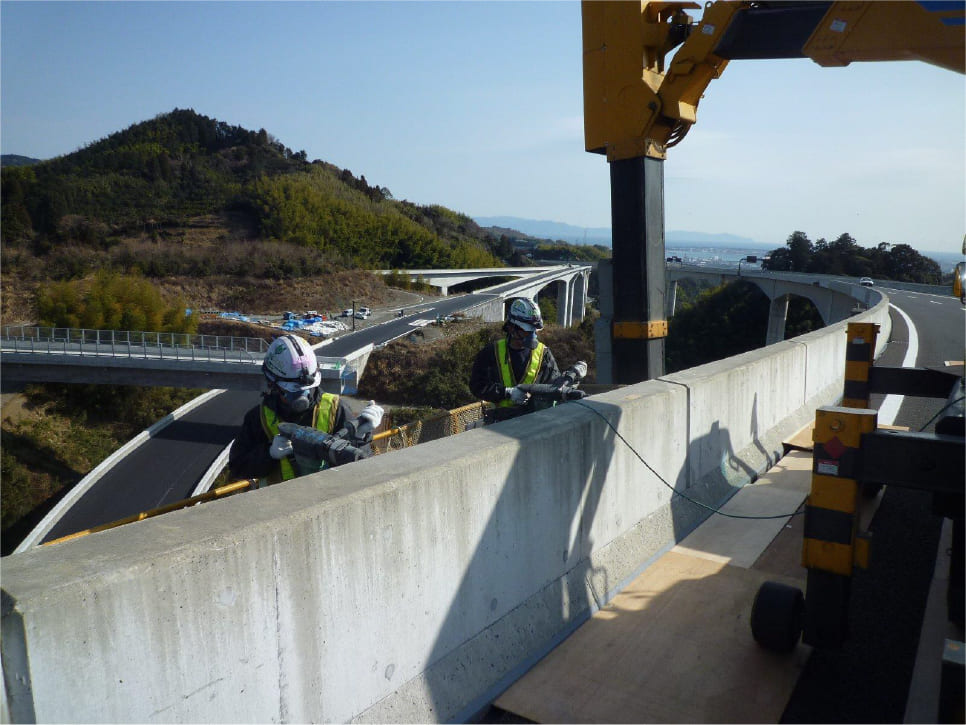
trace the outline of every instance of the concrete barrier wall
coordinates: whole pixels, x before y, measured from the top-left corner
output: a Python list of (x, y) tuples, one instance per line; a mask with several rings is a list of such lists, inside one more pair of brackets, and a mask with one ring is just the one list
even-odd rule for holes
[[(58, 545), (30, 550), (3, 559), (2, 643), (5, 721), (187, 722), (342, 721), (375, 722), (450, 721), (467, 719), (591, 615), (629, 580), (705, 518), (706, 513), (671, 492), (671, 487), (709, 505), (717, 505), (769, 467), (780, 450), (780, 439), (808, 421), (817, 407), (839, 399), (844, 371), (845, 323), (755, 352), (602, 394), (540, 413)], [(886, 301), (857, 318), (883, 324), (880, 348), (888, 337)]]

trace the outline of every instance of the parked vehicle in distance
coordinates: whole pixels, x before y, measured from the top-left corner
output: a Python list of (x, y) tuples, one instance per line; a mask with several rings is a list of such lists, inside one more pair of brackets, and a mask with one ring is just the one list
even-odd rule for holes
[(874, 284), (872, 279), (868, 277), (862, 277), (860, 280), (860, 285), (865, 286), (871, 287)]
[(371, 312), (367, 308), (363, 308), (356, 311), (355, 316), (358, 319), (366, 319), (371, 316)]
[(344, 317), (350, 317), (354, 314), (351, 308), (347, 308), (342, 311), (341, 316)]
[(364, 307), (360, 307), (358, 311), (363, 313), (368, 316), (369, 315), (371, 315), (371, 309), (367, 307), (363, 306)]

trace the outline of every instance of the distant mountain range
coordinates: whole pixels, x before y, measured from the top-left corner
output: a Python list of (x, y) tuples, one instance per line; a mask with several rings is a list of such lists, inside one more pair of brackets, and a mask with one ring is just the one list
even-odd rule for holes
[(7, 167), (32, 165), (40, 162), (40, 159), (36, 159), (24, 156), (12, 154), (0, 155), (0, 166)]
[[(482, 227), (496, 227), (516, 230), (530, 236), (545, 239), (559, 240), (577, 244), (598, 244), (611, 247), (611, 228), (583, 228), (560, 222), (545, 220), (536, 220), (507, 216), (495, 217), (474, 217), (474, 221)], [(720, 246), (747, 247), (762, 246), (762, 243), (752, 239), (727, 233), (709, 233), (690, 231), (665, 231), (665, 245), (701, 245), (706, 244)]]

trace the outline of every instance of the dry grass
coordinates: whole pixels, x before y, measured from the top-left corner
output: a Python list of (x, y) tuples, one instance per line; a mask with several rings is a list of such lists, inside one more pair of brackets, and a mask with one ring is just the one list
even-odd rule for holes
[[(334, 312), (352, 306), (352, 301), (374, 307), (411, 304), (411, 294), (386, 286), (379, 275), (359, 270), (334, 272), (321, 278), (291, 280), (282, 282), (262, 279), (225, 277), (194, 278), (174, 277), (154, 281), (166, 303), (182, 299), (189, 308), (196, 310), (240, 311), (249, 315), (277, 315), (287, 310), (302, 311), (309, 309)], [(37, 319), (36, 296), (45, 283), (5, 275), (2, 279), (2, 314), (2, 324), (34, 324)]]

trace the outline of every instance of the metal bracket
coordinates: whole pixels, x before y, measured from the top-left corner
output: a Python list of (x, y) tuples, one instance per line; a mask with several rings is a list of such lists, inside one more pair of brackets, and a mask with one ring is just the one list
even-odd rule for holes
[(612, 337), (616, 339), (654, 339), (667, 337), (668, 331), (668, 324), (666, 320), (656, 320), (647, 322), (627, 321), (616, 321), (612, 323)]

